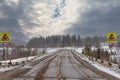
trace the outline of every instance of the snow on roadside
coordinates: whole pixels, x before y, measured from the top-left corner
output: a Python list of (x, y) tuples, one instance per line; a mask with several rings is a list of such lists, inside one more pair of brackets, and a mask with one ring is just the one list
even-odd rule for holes
[(81, 48), (77, 48), (73, 49), (75, 50), (79, 53), (82, 53), (82, 49), (83, 51), (84, 47), (79, 47)]
[(98, 69), (107, 73), (120, 79), (120, 73), (117, 72), (109, 69), (110, 68), (106, 68), (100, 65), (96, 64), (91, 64)]
[[(15, 59), (12, 59), (11, 62), (20, 62), (28, 60), (32, 60), (31, 59), (36, 57), (34, 56), (30, 56), (32, 57), (27, 57)], [(7, 63), (11, 61), (9, 60), (3, 60), (5, 61), (0, 61), (0, 62), (5, 63)]]
[(48, 53), (46, 54), (36, 58), (36, 60), (43, 58), (50, 55), (55, 54), (53, 52), (57, 51), (55, 50), (51, 50), (46, 52)]
[[(84, 57), (82, 57), (78, 54), (77, 54), (81, 59), (85, 60), (98, 69), (102, 71), (111, 75), (120, 79), (120, 73), (116, 72), (117, 71), (112, 70), (109, 68), (107, 68), (100, 64), (99, 63), (90, 61), (88, 58)], [(78, 53), (79, 53), (79, 52), (78, 51)]]
[(0, 68), (0, 72), (3, 72), (11, 70), (16, 68), (20, 66), (11, 66), (9, 67), (2, 67)]
[[(1, 67), (0, 68), (0, 72), (3, 72), (11, 70), (16, 68), (20, 66), (21, 65), (16, 65), (18, 66), (11, 66), (7, 67), (9, 66)], [(29, 60), (35, 57), (35, 56), (31, 57), (21, 58), (11, 60), (12, 63), (15, 62), (21, 62), (27, 60)], [(0, 61), (0, 62), (5, 63), (7, 63), (11, 61), (9, 60), (5, 60), (7, 61)]]
[(49, 53), (54, 52), (60, 49), (58, 48), (47, 48), (47, 51), (45, 52)]
[(85, 60), (98, 69), (111, 75), (116, 77), (120, 79), (120, 73), (116, 72), (117, 71), (112, 70), (109, 68), (107, 68), (100, 64), (99, 63), (90, 61), (89, 59), (84, 57), (85, 58), (81, 58)]
[[(58, 50), (58, 48), (50, 48), (47, 50), (48, 51), (46, 52), (50, 54), (46, 54), (42, 56), (36, 58), (36, 59), (40, 59), (53, 54), (52, 52), (54, 52)], [(36, 57), (37, 56), (33, 56), (29, 57), (21, 58), (16, 59), (12, 59), (11, 62), (17, 62), (21, 62), (27, 60), (31, 60), (31, 59)], [(11, 70), (16, 68), (20, 66), (19, 64), (18, 66), (14, 66), (6, 67), (8, 66), (4, 67), (0, 67), (0, 72), (3, 72)], [(6, 63), (10, 62), (10, 60), (6, 60), (4, 61), (0, 61), (0, 62), (5, 63)], [(28, 67), (30, 66), (26, 66), (24, 67)]]
[[(77, 48), (70, 48), (72, 49), (78, 52), (78, 53), (82, 53), (82, 49), (83, 51), (84, 47), (79, 47)], [(98, 48), (92, 47), (92, 50), (96, 50)]]
[[(37, 56), (29, 56), (31, 57), (26, 57), (22, 58), (12, 59), (11, 62), (20, 62), (28, 60), (30, 60), (36, 57)], [(58, 50), (58, 48), (47, 48), (47, 51), (45, 52), (50, 53)], [(0, 61), (0, 62), (5, 63), (7, 63), (11, 61), (9, 60), (3, 60), (5, 61)]]

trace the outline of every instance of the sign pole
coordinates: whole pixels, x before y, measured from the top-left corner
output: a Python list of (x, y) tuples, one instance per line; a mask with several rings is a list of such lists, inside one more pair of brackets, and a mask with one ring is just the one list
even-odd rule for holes
[(112, 67), (111, 61), (112, 63), (111, 59), (112, 51), (113, 43), (109, 43), (109, 47), (110, 51), (109, 56), (109, 66)]
[[(10, 65), (12, 65), (11, 58), (11, 50), (9, 54), (9, 51), (8, 51), (10, 63)], [(10, 45), (9, 43), (8, 50), (9, 50)]]
[[(3, 48), (3, 60), (7, 60), (8, 59), (8, 44), (10, 41), (10, 33), (8, 32), (0, 32), (0, 42), (2, 42), (3, 46), (2, 44)], [(5, 47), (6, 49), (7, 51), (5, 51)]]
[(117, 41), (117, 36), (116, 32), (108, 32), (106, 37), (107, 41), (109, 44), (110, 53), (109, 54), (109, 66), (112, 67), (112, 63), (111, 65), (112, 62), (111, 57), (112, 53), (113, 43), (116, 43)]
[(3, 44), (3, 60), (5, 60), (5, 54), (4, 43)]

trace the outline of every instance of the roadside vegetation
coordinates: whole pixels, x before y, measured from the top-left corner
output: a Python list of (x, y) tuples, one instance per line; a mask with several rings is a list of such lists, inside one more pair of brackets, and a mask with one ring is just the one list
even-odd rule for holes
[[(104, 61), (107, 61), (109, 67), (110, 66), (111, 68), (112, 64), (110, 63), (114, 63), (120, 65), (117, 63), (119, 62), (115, 59), (112, 60), (112, 57), (111, 56), (113, 56), (117, 55), (116, 54), (115, 52), (109, 52), (103, 49), (100, 49), (99, 47), (96, 49), (94, 49), (92, 50), (90, 45), (85, 45), (85, 47), (82, 51), (83, 56), (84, 55), (89, 59), (93, 61), (99, 61), (100, 63), (104, 63)], [(110, 56), (110, 53), (112, 55)], [(107, 65), (107, 64), (106, 63), (106, 65)], [(120, 68), (119, 66), (118, 67)]]

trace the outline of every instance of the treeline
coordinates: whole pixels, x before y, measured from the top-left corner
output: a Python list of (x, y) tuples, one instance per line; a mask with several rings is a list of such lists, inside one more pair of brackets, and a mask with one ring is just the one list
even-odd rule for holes
[(52, 36), (44, 37), (34, 38), (30, 39), (28, 43), (27, 42), (27, 47), (31, 48), (34, 47), (32, 48), (37, 48), (52, 47), (74, 47), (72, 46), (76, 47), (80, 47), (85, 45), (88, 44), (92, 46), (98, 46), (100, 42), (105, 42), (105, 37), (99, 36), (95, 36), (91, 37), (81, 38), (80, 35), (54, 35), (56, 36)]

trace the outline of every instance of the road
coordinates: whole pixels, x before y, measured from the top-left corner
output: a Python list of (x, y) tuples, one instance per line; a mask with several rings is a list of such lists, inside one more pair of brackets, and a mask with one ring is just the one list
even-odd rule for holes
[[(115, 78), (112, 76), (108, 75), (105, 73), (95, 69), (91, 66), (89, 66), (89, 64), (81, 60), (76, 54), (78, 53), (74, 52), (70, 51), (72, 50), (67, 50), (63, 49), (65, 50), (61, 50), (57, 52), (53, 55), (48, 56), (40, 60), (37, 60), (37, 61), (26, 64), (24, 67), (22, 66), (14, 70), (3, 73), (2, 77), (0, 74), (0, 80), (118, 80), (120, 79)], [(86, 65), (82, 64), (84, 63), (88, 65)]]

